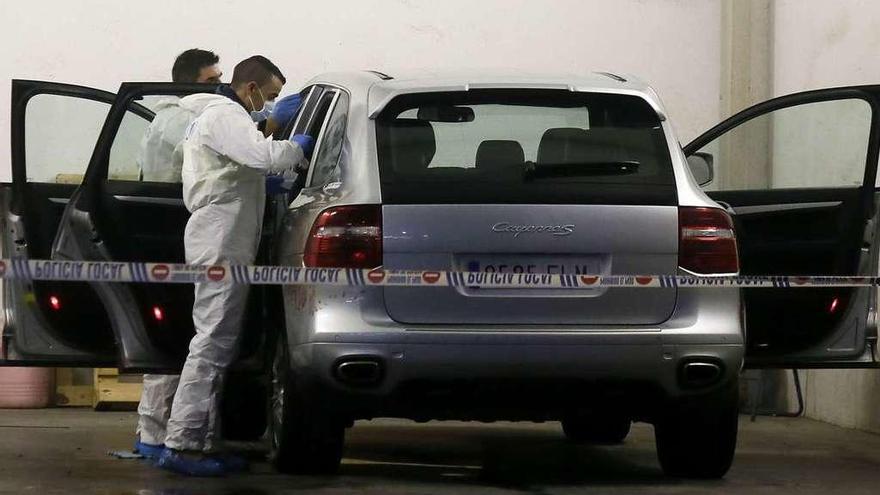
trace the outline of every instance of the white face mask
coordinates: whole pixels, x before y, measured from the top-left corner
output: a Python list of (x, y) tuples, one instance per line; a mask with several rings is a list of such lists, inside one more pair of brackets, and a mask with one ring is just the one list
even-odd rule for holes
[(263, 106), (260, 110), (256, 110), (253, 100), (249, 95), (250, 102), (252, 106), (255, 110), (251, 111), (250, 114), (254, 122), (258, 123), (264, 121), (268, 119), (275, 105), (275, 101), (267, 101), (264, 96), (260, 88), (257, 88), (264, 103)]

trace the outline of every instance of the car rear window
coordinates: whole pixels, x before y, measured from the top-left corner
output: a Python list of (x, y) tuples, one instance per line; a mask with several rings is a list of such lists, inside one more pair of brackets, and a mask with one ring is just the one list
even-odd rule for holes
[(640, 204), (675, 205), (677, 200), (672, 165), (659, 117), (645, 100), (636, 96), (551, 90), (519, 90), (481, 90), (411, 94), (395, 97), (377, 117), (377, 139), (383, 203), (390, 204)]

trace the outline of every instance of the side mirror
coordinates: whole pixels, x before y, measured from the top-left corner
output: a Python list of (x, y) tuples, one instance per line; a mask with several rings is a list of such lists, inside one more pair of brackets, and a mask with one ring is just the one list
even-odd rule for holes
[(701, 187), (710, 184), (714, 179), (714, 159), (712, 154), (703, 152), (697, 152), (687, 157), (687, 161), (691, 172), (695, 180)]

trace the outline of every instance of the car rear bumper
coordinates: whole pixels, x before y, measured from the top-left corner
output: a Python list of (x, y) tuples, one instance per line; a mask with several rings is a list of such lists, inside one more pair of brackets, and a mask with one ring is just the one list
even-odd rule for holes
[[(628, 332), (624, 334), (528, 334), (411, 332), (385, 335), (347, 334), (291, 347), (293, 372), (304, 388), (335, 411), (352, 419), (386, 416), (420, 419), (538, 420), (558, 419), (568, 411), (586, 409), (616, 409), (634, 418), (649, 419), (667, 404), (710, 393), (734, 381), (741, 368), (744, 349), (742, 341), (717, 335), (692, 336), (688, 342), (664, 339), (662, 332)], [(693, 380), (694, 370), (709, 380)]]

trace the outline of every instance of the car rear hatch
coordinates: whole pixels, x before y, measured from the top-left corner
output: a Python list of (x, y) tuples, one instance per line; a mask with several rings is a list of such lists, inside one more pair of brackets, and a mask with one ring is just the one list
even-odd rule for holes
[[(634, 96), (547, 90), (513, 90), (507, 89), (404, 95), (392, 100), (376, 120), (382, 191), (383, 257), (385, 268), (545, 274), (674, 274), (677, 270), (679, 237), (677, 199), (672, 167), (659, 117), (645, 100)], [(487, 289), (475, 287), (420, 288), (385, 287), (385, 302), (390, 317), (406, 324), (481, 325), (651, 325), (667, 320), (675, 307), (676, 289), (579, 288), (575, 289)]]

